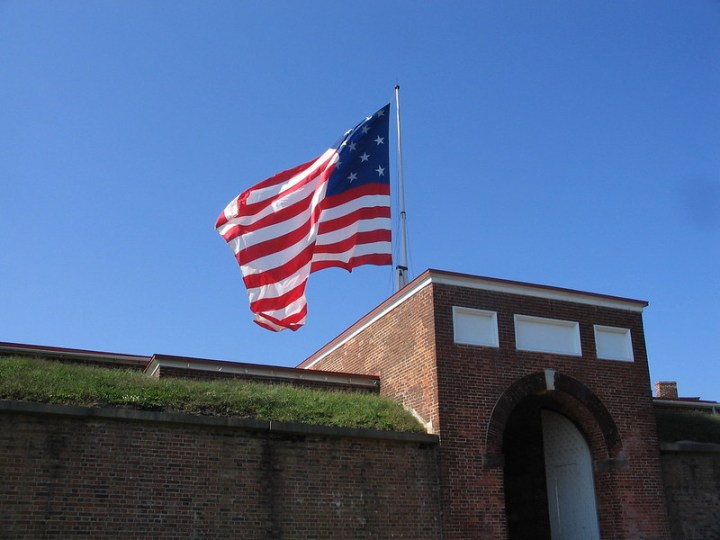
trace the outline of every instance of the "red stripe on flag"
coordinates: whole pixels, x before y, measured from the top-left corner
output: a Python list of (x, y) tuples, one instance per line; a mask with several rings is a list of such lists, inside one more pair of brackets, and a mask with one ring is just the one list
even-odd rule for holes
[(254, 312), (276, 311), (286, 307), (303, 296), (306, 284), (305, 281), (293, 289), (275, 298), (263, 298), (251, 303), (251, 307)]
[[(239, 209), (242, 201), (246, 200), (252, 193), (262, 189), (271, 187), (275, 185), (280, 185), (309, 167), (319, 159), (319, 157), (315, 159), (290, 169), (281, 172), (255, 185), (242, 193), (234, 199)], [(220, 214), (215, 227), (218, 228), (228, 222), (224, 212)], [(250, 208), (254, 205), (241, 205), (246, 209)], [(246, 212), (238, 212), (243, 215)]]
[(342, 205), (366, 195), (390, 195), (390, 186), (387, 184), (366, 184), (350, 189), (336, 195), (326, 197), (323, 202), (323, 208), (333, 208)]
[(309, 220), (296, 229), (285, 234), (257, 244), (243, 248), (237, 255), (238, 262), (242, 265), (246, 264), (258, 258), (270, 255), (297, 244), (299, 242), (308, 235), (312, 227), (317, 221), (322, 210), (318, 207), (314, 211)]
[(262, 286), (276, 283), (290, 276), (310, 262), (315, 247), (314, 243), (304, 248), (298, 255), (287, 262), (275, 268), (254, 274), (249, 274), (243, 277), (244, 283), (248, 289), (257, 288)]
[(317, 244), (314, 253), (340, 254), (346, 252), (355, 246), (363, 244), (368, 244), (378, 242), (391, 242), (391, 231), (386, 229), (373, 230), (375, 231), (359, 232), (340, 241), (330, 244)]
[(356, 267), (364, 265), (376, 265), (380, 266), (392, 264), (392, 256), (389, 254), (368, 254), (351, 258), (347, 263), (339, 261), (319, 261), (312, 263), (311, 270), (312, 273), (324, 269), (334, 267), (342, 268), (349, 271)]
[(362, 219), (385, 218), (390, 218), (390, 208), (387, 206), (378, 206), (374, 207), (363, 207), (333, 220), (323, 221), (319, 224), (318, 233), (319, 235), (341, 229), (361, 220)]
[[(322, 176), (327, 170), (323, 167), (319, 167), (313, 174), (308, 176), (293, 186), (275, 195), (256, 202), (247, 202), (247, 199), (257, 190), (253, 188), (238, 198), (238, 212), (244, 216), (252, 216), (256, 215), (270, 206), (280, 198), (285, 198), (294, 193), (305, 189), (308, 184), (312, 183), (318, 178)], [(287, 176), (286, 181), (290, 179), (293, 176)]]
[[(243, 192), (235, 200), (237, 207), (237, 217), (251, 217), (260, 213), (280, 198), (285, 198), (294, 193), (305, 188), (307, 184), (312, 182), (322, 175), (327, 179), (336, 166), (328, 164), (332, 155), (322, 162), (314, 172), (293, 186), (275, 195), (253, 203), (246, 202), (255, 193), (267, 188), (281, 185), (309, 168), (319, 160), (321, 156), (316, 159), (294, 168), (280, 173)], [(216, 222), (216, 228), (228, 223), (228, 219), (223, 211)], [(282, 221), (281, 217), (276, 221)], [(298, 200), (295, 204), (300, 204)], [(278, 212), (277, 210), (271, 216)]]
[(307, 306), (304, 306), (300, 312), (289, 316), (282, 319), (278, 319), (264, 313), (258, 314), (258, 318), (254, 319), (256, 323), (264, 328), (274, 331), (279, 331), (279, 330), (263, 323), (261, 319), (264, 319), (271, 323), (288, 329), (295, 330), (302, 326), (300, 323), (307, 315)]
[(302, 327), (303, 321), (307, 315), (307, 308), (305, 307), (301, 312), (295, 315), (279, 320), (271, 316), (264, 314), (257, 314), (253, 322), (264, 328), (276, 332), (288, 329), (295, 331)]
[(229, 242), (241, 235), (250, 233), (289, 220), (307, 210), (310, 205), (311, 200), (315, 193), (315, 190), (309, 192), (308, 196), (301, 200), (293, 204), (268, 215), (249, 225), (235, 224), (226, 233), (222, 235), (226, 242)]

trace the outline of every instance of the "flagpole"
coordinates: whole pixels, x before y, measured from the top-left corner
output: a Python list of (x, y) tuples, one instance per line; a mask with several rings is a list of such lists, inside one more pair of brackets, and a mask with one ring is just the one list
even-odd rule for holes
[(408, 275), (407, 234), (404, 192), (404, 185), (401, 130), (399, 93), (400, 87), (396, 84), (395, 88), (396, 110), (397, 136), (397, 156), (398, 178), (398, 197), (400, 224), (400, 261), (396, 266), (397, 276), (396, 291), (402, 289), (408, 282)]

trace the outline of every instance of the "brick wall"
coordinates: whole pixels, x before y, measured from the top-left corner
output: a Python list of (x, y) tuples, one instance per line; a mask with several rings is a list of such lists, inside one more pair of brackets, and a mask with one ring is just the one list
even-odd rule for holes
[[(432, 282), (390, 310), (381, 307), (367, 318), (374, 321), (361, 331), (340, 336), (342, 346), (326, 348), (300, 366), (381, 375), (381, 393), (401, 400), (432, 422), (432, 431), (440, 436), (441, 499), (443, 510), (443, 539), (485, 538), (496, 540), (508, 538), (503, 473), (503, 434), (508, 414), (528, 396), (543, 396), (545, 405), (569, 417), (580, 429), (588, 440), (596, 470), (595, 481), (601, 534), (604, 539), (660, 540), (669, 538), (641, 312), (551, 299)], [(578, 321), (583, 356), (578, 357), (515, 350), (514, 314)], [(497, 311), (500, 346), (496, 348), (456, 344), (453, 337), (452, 306)], [(631, 329), (634, 362), (599, 360), (595, 354), (594, 324)], [(554, 373), (555, 389), (546, 388), (546, 369)]]
[(118, 409), (93, 409), (3, 402), (0, 407), (0, 538), (241, 538), (245, 539), (372, 538), (440, 538), (436, 438), (422, 434), (399, 434), (281, 424)]
[(662, 443), (661, 450), (663, 474), (673, 540), (699, 540), (720, 538), (720, 445), (692, 443)]
[(373, 375), (380, 375), (381, 394), (397, 400), (413, 410), (427, 423), (431, 423), (431, 431), (437, 434), (440, 424), (437, 397), (437, 370), (435, 358), (435, 321), (433, 315), (432, 288), (425, 288), (389, 312), (378, 322), (370, 326), (329, 354), (312, 368), (322, 370)]

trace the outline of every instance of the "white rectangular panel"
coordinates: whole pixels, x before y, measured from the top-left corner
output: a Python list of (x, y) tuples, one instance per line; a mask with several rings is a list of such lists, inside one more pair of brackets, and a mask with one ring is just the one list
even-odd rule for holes
[(596, 350), (598, 359), (603, 359), (633, 361), (634, 359), (630, 330), (629, 329), (594, 325), (595, 334)]
[(456, 343), (497, 347), (499, 346), (497, 321), (497, 316), (496, 312), (453, 306), (453, 318), (454, 340)]
[(579, 326), (577, 322), (519, 315), (515, 315), (516, 346), (518, 350), (534, 351), (577, 356), (581, 356), (581, 349), (579, 331)]

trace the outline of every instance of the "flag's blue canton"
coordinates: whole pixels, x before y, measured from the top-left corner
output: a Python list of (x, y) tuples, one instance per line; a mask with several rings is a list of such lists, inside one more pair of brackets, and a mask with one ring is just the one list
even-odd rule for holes
[(337, 195), (348, 189), (366, 184), (379, 183), (389, 184), (389, 104), (348, 132), (334, 148), (338, 149), (339, 161), (329, 179), (326, 196)]

